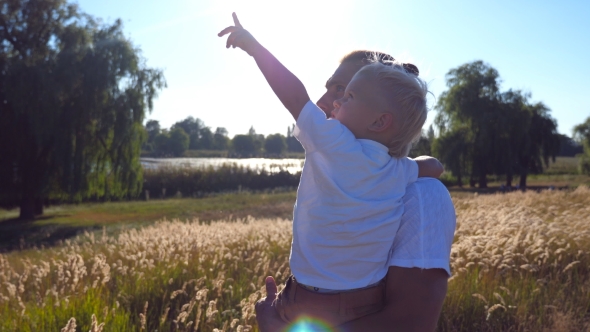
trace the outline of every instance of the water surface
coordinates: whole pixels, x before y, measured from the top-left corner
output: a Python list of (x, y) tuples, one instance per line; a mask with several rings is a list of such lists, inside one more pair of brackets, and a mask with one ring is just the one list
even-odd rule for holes
[(292, 159), (246, 158), (241, 159), (231, 158), (140, 158), (142, 166), (146, 169), (156, 169), (160, 167), (202, 168), (212, 167), (217, 168), (225, 164), (226, 165), (232, 164), (249, 168), (255, 170), (264, 170), (273, 173), (283, 170), (293, 174), (301, 171), (304, 159)]

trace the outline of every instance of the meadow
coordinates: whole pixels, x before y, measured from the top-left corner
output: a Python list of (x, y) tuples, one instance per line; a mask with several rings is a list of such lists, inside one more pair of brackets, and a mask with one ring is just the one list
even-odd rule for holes
[[(147, 222), (114, 231), (106, 223), (102, 229), (90, 231), (50, 246), (8, 251), (0, 256), (0, 331), (216, 331), (257, 331), (253, 304), (264, 295), (264, 276), (273, 275), (282, 283), (289, 274), (288, 257), (291, 238), (290, 221), (277, 211), (289, 211), (293, 193), (222, 196), (207, 198), (226, 208), (241, 200), (251, 202), (243, 204), (244, 210), (234, 207), (230, 214), (207, 214), (219, 209), (203, 207), (191, 215), (171, 214), (155, 223)], [(574, 190), (534, 191), (484, 195), (464, 193), (453, 197), (458, 219), (451, 260), (453, 275), (449, 281), (449, 289), (438, 326), (438, 331), (590, 331), (590, 189), (584, 185)], [(259, 211), (254, 217), (241, 211)], [(264, 213), (272, 206), (276, 208), (271, 214)], [(259, 198), (264, 204), (254, 205)]]

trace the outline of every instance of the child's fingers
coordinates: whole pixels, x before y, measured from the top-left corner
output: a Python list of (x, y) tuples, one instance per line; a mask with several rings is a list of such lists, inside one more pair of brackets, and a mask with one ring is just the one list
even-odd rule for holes
[(242, 28), (241, 30), (231, 33), (227, 40), (226, 44), (226, 48), (228, 48), (231, 46), (235, 47), (238, 46), (236, 43), (237, 40), (243, 35), (244, 31)]
[(221, 36), (225, 35), (229, 33), (232, 33), (242, 28), (239, 27), (231, 26), (224, 29), (220, 32), (218, 34), (219, 37), (223, 37)]
[(242, 27), (241, 23), (240, 23), (236, 13), (234, 12), (233, 11), (232, 15), (235, 27), (236, 26), (242, 28)]
[(226, 48), (228, 48), (233, 45), (233, 43), (236, 37), (236, 33), (234, 32), (235, 33), (231, 33), (228, 37), (226, 43)]

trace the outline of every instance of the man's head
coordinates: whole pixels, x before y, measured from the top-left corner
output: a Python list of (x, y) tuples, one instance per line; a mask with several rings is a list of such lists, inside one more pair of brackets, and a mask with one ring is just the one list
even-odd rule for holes
[[(363, 67), (368, 64), (375, 62), (386, 63), (391, 63), (396, 60), (390, 55), (385, 53), (365, 50), (356, 50), (344, 56), (340, 61), (340, 65), (326, 83), (326, 93), (315, 103), (326, 113), (327, 117), (331, 117), (331, 112), (334, 108), (333, 103), (344, 95), (344, 91), (354, 75)], [(405, 69), (418, 75), (418, 68), (411, 64), (403, 64)]]
[[(373, 63), (363, 66), (353, 77), (345, 89), (341, 98), (335, 100), (333, 104), (334, 108), (329, 115), (342, 122), (358, 139), (370, 139), (382, 143), (388, 147), (392, 156), (399, 157), (407, 156), (413, 140), (417, 138), (426, 119), (427, 109), (426, 101), (427, 85), (414, 74), (417, 70), (408, 70), (407, 66), (391, 61), (374, 58)], [(328, 91), (323, 98), (330, 94), (330, 85), (328, 85)], [(361, 59), (356, 64), (365, 60)], [(334, 76), (338, 73), (338, 69)]]

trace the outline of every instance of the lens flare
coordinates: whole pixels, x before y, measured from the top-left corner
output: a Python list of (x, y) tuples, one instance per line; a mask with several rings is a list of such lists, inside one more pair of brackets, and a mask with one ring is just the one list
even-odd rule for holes
[(302, 316), (295, 321), (288, 325), (284, 332), (320, 332), (318, 331), (327, 332), (336, 331), (330, 327), (328, 323), (318, 318), (307, 316)]

